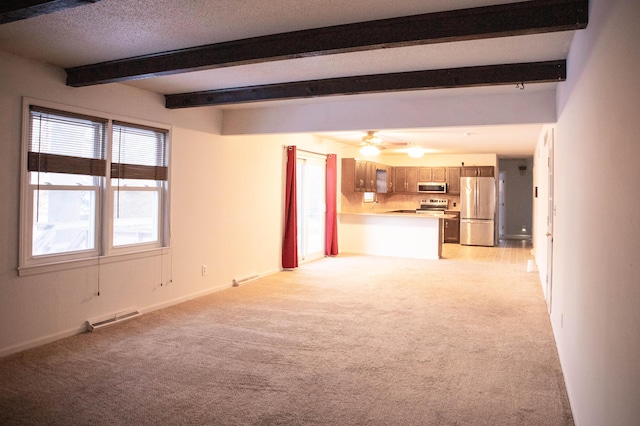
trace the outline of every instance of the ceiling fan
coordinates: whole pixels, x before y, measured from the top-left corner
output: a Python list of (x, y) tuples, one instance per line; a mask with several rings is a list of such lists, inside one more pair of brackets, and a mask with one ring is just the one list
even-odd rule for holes
[(360, 153), (366, 156), (374, 156), (379, 154), (382, 149), (386, 149), (388, 145), (404, 146), (408, 144), (406, 142), (390, 140), (386, 138), (384, 140), (376, 134), (378, 132), (370, 130), (361, 138), (361, 144)]

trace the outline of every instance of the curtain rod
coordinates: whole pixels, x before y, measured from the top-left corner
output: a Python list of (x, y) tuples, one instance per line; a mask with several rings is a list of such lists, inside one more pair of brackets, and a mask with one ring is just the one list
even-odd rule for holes
[[(311, 151), (302, 149), (300, 149), (296, 147), (296, 151), (298, 152), (302, 152), (315, 155), (329, 157), (334, 154), (325, 154)], [(283, 147), (287, 149), (291, 146), (286, 146), (286, 145)]]

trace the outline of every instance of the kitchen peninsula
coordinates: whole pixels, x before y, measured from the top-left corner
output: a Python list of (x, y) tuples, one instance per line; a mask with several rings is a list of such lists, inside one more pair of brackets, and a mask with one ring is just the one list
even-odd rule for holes
[(339, 219), (341, 234), (341, 251), (347, 253), (426, 259), (440, 259), (442, 252), (442, 221), (447, 218), (452, 218), (454, 215), (438, 214), (387, 212), (371, 213), (339, 213)]

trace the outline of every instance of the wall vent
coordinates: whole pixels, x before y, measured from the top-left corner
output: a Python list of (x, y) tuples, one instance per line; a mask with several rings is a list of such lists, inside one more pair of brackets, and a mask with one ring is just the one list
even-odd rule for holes
[(141, 315), (139, 311), (135, 309), (130, 309), (125, 311), (109, 315), (110, 316), (103, 317), (96, 319), (87, 321), (88, 331), (93, 331), (97, 329), (101, 328), (121, 322), (134, 318)]

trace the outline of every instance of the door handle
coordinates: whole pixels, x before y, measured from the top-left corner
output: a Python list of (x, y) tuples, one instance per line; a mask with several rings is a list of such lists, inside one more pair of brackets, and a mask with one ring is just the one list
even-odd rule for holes
[(552, 235), (552, 234), (548, 232), (544, 234), (546, 235), (544, 236), (548, 237)]

